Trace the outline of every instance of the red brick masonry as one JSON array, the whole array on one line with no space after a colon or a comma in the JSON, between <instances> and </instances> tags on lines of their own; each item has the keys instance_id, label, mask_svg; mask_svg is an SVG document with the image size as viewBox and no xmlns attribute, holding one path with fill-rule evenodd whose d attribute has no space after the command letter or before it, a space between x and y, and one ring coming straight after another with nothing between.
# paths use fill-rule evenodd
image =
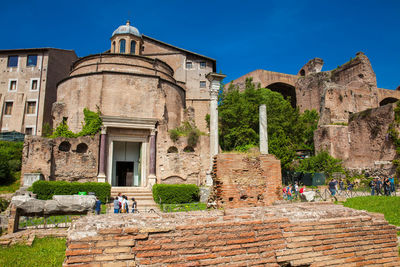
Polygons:
<instances>
[{"instance_id":1,"label":"red brick masonry","mask_svg":"<svg viewBox=\"0 0 400 267\"><path fill-rule=\"evenodd\" d=\"M396 227L390 225L379 215L358 211L331 204L301 203L299 204L209 211L168 214L129 214L89 216L80 219L73 224L68 232L66 258L63 266L251 266L255 265L260 266L309 266L400 266L397 247Z\"/></svg>"},{"instance_id":2,"label":"red brick masonry","mask_svg":"<svg viewBox=\"0 0 400 267\"><path fill-rule=\"evenodd\" d=\"M252 156L248 154L232 154L219 154L215 157L213 167L213 181L214 179L213 197L218 207L231 208L245 207L266 206L270 205L277 200L282 199L281 187L282 183L280 161L276 159L273 155L266 155Z\"/></svg>"}]
</instances>

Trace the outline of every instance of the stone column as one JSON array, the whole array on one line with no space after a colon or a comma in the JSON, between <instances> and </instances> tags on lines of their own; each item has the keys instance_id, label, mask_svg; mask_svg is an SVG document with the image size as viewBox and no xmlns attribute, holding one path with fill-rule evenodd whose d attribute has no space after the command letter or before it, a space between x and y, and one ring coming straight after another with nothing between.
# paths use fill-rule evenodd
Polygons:
<instances>
[{"instance_id":1,"label":"stone column","mask_svg":"<svg viewBox=\"0 0 400 267\"><path fill-rule=\"evenodd\" d=\"M106 162L107 154L106 147L107 135L107 131L106 127L102 127L101 131L100 140L100 145L99 164L99 172L97 177L97 181L100 182L106 182Z\"/></svg>"},{"instance_id":2,"label":"stone column","mask_svg":"<svg viewBox=\"0 0 400 267\"><path fill-rule=\"evenodd\" d=\"M267 105L263 104L259 106L259 124L260 152L262 154L268 154L268 141L267 122L267 113L266 106Z\"/></svg>"},{"instance_id":3,"label":"stone column","mask_svg":"<svg viewBox=\"0 0 400 267\"><path fill-rule=\"evenodd\" d=\"M149 140L150 148L150 152L149 173L147 186L151 188L152 188L153 185L156 184L156 129L153 129L150 134Z\"/></svg>"},{"instance_id":4,"label":"stone column","mask_svg":"<svg viewBox=\"0 0 400 267\"><path fill-rule=\"evenodd\" d=\"M205 76L210 82L210 166L209 170L207 174L206 184L210 186L214 183L213 182L211 176L212 167L213 163L213 157L218 154L219 145L218 138L218 95L220 88L220 83L227 75L214 73L210 73Z\"/></svg>"}]
</instances>

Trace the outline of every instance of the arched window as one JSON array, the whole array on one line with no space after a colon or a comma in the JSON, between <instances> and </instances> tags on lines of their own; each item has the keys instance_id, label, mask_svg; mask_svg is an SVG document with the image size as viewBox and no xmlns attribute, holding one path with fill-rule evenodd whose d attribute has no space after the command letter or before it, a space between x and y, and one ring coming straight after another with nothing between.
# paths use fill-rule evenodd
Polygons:
<instances>
[{"instance_id":1,"label":"arched window","mask_svg":"<svg viewBox=\"0 0 400 267\"><path fill-rule=\"evenodd\" d=\"M187 146L182 150L185 152L195 152L194 148L191 146Z\"/></svg>"},{"instance_id":2,"label":"arched window","mask_svg":"<svg viewBox=\"0 0 400 267\"><path fill-rule=\"evenodd\" d=\"M112 46L112 53L115 53L115 41L113 41Z\"/></svg>"},{"instance_id":3,"label":"arched window","mask_svg":"<svg viewBox=\"0 0 400 267\"><path fill-rule=\"evenodd\" d=\"M133 41L131 41L130 54L135 54L136 41L131 40Z\"/></svg>"},{"instance_id":4,"label":"arched window","mask_svg":"<svg viewBox=\"0 0 400 267\"><path fill-rule=\"evenodd\" d=\"M88 149L88 148L87 144L83 143L81 143L77 145L76 152L79 153L86 153Z\"/></svg>"},{"instance_id":5,"label":"arched window","mask_svg":"<svg viewBox=\"0 0 400 267\"><path fill-rule=\"evenodd\" d=\"M71 146L71 145L68 141L64 141L58 146L60 147L58 147L60 151L67 152L70 150Z\"/></svg>"},{"instance_id":6,"label":"arched window","mask_svg":"<svg viewBox=\"0 0 400 267\"><path fill-rule=\"evenodd\" d=\"M120 42L120 47L119 52L121 53L125 53L126 42L125 39L121 39Z\"/></svg>"},{"instance_id":7,"label":"arched window","mask_svg":"<svg viewBox=\"0 0 400 267\"><path fill-rule=\"evenodd\" d=\"M172 146L168 148L167 153L178 153L178 149L174 146Z\"/></svg>"}]
</instances>

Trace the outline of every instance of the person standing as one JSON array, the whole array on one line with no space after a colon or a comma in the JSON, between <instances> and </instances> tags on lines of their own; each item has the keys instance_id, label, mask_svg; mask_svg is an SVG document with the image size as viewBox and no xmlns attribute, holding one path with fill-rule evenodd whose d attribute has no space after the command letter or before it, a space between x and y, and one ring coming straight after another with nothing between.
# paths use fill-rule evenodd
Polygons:
<instances>
[{"instance_id":1,"label":"person standing","mask_svg":"<svg viewBox=\"0 0 400 267\"><path fill-rule=\"evenodd\" d=\"M95 214L98 215L100 214L101 208L101 201L97 198L99 197L96 197L95 208Z\"/></svg>"},{"instance_id":2,"label":"person standing","mask_svg":"<svg viewBox=\"0 0 400 267\"><path fill-rule=\"evenodd\" d=\"M390 182L388 177L386 177L383 182L384 190L384 192L386 196L390 196L391 195L390 188Z\"/></svg>"},{"instance_id":3,"label":"person standing","mask_svg":"<svg viewBox=\"0 0 400 267\"><path fill-rule=\"evenodd\" d=\"M332 196L335 196L336 192L336 184L333 178L329 183L328 185L329 187L329 191L330 191Z\"/></svg>"},{"instance_id":4,"label":"person standing","mask_svg":"<svg viewBox=\"0 0 400 267\"><path fill-rule=\"evenodd\" d=\"M393 176L389 178L390 184L390 190L392 193L395 192L395 188L394 177Z\"/></svg>"},{"instance_id":5,"label":"person standing","mask_svg":"<svg viewBox=\"0 0 400 267\"><path fill-rule=\"evenodd\" d=\"M380 178L377 178L375 189L377 195L381 195L382 194L381 190L382 186L382 182Z\"/></svg>"},{"instance_id":6,"label":"person standing","mask_svg":"<svg viewBox=\"0 0 400 267\"><path fill-rule=\"evenodd\" d=\"M339 182L339 187L341 191L344 191L344 183L342 179L340 179Z\"/></svg>"},{"instance_id":7,"label":"person standing","mask_svg":"<svg viewBox=\"0 0 400 267\"><path fill-rule=\"evenodd\" d=\"M132 197L132 213L135 213L137 210L137 203L134 197Z\"/></svg>"},{"instance_id":8,"label":"person standing","mask_svg":"<svg viewBox=\"0 0 400 267\"><path fill-rule=\"evenodd\" d=\"M376 178L373 178L369 183L369 185L371 189L371 196L375 195Z\"/></svg>"},{"instance_id":9,"label":"person standing","mask_svg":"<svg viewBox=\"0 0 400 267\"><path fill-rule=\"evenodd\" d=\"M118 198L115 198L113 202L114 208L114 213L119 213L120 211L120 202Z\"/></svg>"}]
</instances>

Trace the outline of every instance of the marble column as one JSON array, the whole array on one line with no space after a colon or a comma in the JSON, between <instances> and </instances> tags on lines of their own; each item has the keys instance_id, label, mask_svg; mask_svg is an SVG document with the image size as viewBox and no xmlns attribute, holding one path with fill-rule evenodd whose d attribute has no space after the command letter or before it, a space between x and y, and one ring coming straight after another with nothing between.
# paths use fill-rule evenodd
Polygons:
<instances>
[{"instance_id":1,"label":"marble column","mask_svg":"<svg viewBox=\"0 0 400 267\"><path fill-rule=\"evenodd\" d=\"M156 182L156 131L157 130L153 129L150 134L149 141L150 147L150 151L149 174L147 186L151 188Z\"/></svg>"},{"instance_id":2,"label":"marble column","mask_svg":"<svg viewBox=\"0 0 400 267\"><path fill-rule=\"evenodd\" d=\"M266 106L267 105L263 104L259 106L259 124L260 152L262 154L268 154L268 141L267 122L267 113Z\"/></svg>"},{"instance_id":3,"label":"marble column","mask_svg":"<svg viewBox=\"0 0 400 267\"><path fill-rule=\"evenodd\" d=\"M106 153L107 129L104 127L103 126L101 130L100 141L100 145L99 164L99 172L97 177L97 181L100 182L106 182L106 163L107 153Z\"/></svg>"},{"instance_id":4,"label":"marble column","mask_svg":"<svg viewBox=\"0 0 400 267\"><path fill-rule=\"evenodd\" d=\"M220 88L221 81L227 76L223 74L212 73L208 73L206 77L210 82L210 167L206 179L206 184L210 186L214 183L213 182L211 176L213 161L214 156L218 154L219 147L218 132L218 95Z\"/></svg>"}]
</instances>

